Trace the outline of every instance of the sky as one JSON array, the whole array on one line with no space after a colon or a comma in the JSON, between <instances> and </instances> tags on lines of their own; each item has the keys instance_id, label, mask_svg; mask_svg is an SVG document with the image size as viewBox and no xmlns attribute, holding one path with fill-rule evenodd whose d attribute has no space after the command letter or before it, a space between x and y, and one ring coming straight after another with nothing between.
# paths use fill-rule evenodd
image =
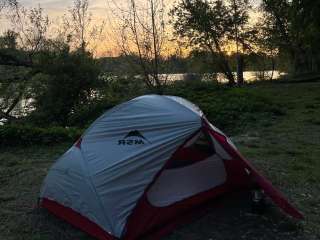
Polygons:
<instances>
[{"instance_id":1,"label":"sky","mask_svg":"<svg viewBox=\"0 0 320 240\"><path fill-rule=\"evenodd\" d=\"M47 9L50 13L56 13L62 11L63 11L68 7L72 5L73 1L74 0L20 0L19 2L23 5L27 7L32 7L36 6L40 4L43 8ZM89 2L91 10L102 10L105 8L106 4L106 0L91 0Z\"/></svg>"},{"instance_id":2,"label":"sky","mask_svg":"<svg viewBox=\"0 0 320 240\"><path fill-rule=\"evenodd\" d=\"M56 20L54 19L60 17L67 12L67 9L73 5L73 0L19 0L19 1L23 6L28 7L36 7L40 5L42 7L52 20ZM110 1L108 0L89 0L89 11L94 15L92 16L96 19L105 19L108 11L107 10L107 1ZM122 1L126 1L124 0L119 0Z\"/></svg>"},{"instance_id":3,"label":"sky","mask_svg":"<svg viewBox=\"0 0 320 240\"><path fill-rule=\"evenodd\" d=\"M31 8L41 6L44 10L47 15L52 23L56 23L60 21L62 16L67 13L68 9L73 5L73 0L18 0L19 3L26 8ZM107 1L111 0L89 0L89 10L95 23L100 24L104 21L107 21L108 10L107 5L108 7ZM111 39L110 33L106 33L104 37L103 41L100 42L96 48L96 53L98 56L111 55L116 55L116 49L115 43L113 39ZM10 28L10 24L6 18L3 15L0 19L0 32L3 32ZM127 1L125 0L120 0L121 1ZM118 2L119 0L115 0Z\"/></svg>"},{"instance_id":4,"label":"sky","mask_svg":"<svg viewBox=\"0 0 320 240\"><path fill-rule=\"evenodd\" d=\"M96 54L100 56L109 55L117 55L117 48L110 25L110 17L114 10L110 10L110 4L111 6L113 1L120 5L125 3L129 0L89 0L89 10L92 14L93 18L95 22L100 23L105 20L106 24L105 27L105 32L104 36L103 41L97 44L96 50ZM66 13L68 8L72 6L74 0L21 0L17 1L24 7L29 8L36 7L40 5L44 10L49 17L52 22L59 22L62 16ZM0 27L0 31L2 32L7 29L9 25L2 16L0 19L1 22ZM164 0L168 2L166 7L169 8L177 0ZM254 5L256 5L262 0L251 0ZM145 0L139 0L143 2Z\"/></svg>"}]
</instances>

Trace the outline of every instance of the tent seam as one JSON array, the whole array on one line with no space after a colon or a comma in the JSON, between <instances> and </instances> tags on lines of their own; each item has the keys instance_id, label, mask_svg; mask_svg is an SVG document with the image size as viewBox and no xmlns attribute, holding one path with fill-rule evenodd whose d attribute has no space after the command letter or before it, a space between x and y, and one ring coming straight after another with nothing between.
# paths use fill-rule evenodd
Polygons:
<instances>
[{"instance_id":1,"label":"tent seam","mask_svg":"<svg viewBox=\"0 0 320 240\"><path fill-rule=\"evenodd\" d=\"M93 183L91 176L91 174L86 174L86 178L88 179L88 182L92 188L94 192L99 203L99 205L104 214L103 215L104 221L108 223L109 223L109 221L107 217L106 219L107 214L106 210L101 200L96 188ZM90 173L90 169L89 166L86 162L85 159L86 159L82 151L82 149L80 149L80 152L82 157L83 163ZM113 227L112 224L107 224L110 226L112 226L112 229L108 230L105 229L103 225L103 229L107 231L110 234L114 235L114 233L110 231L113 231Z\"/></svg>"},{"instance_id":2,"label":"tent seam","mask_svg":"<svg viewBox=\"0 0 320 240\"><path fill-rule=\"evenodd\" d=\"M203 114L204 115L201 111L201 114L196 114L198 113L194 111L188 107L183 104L175 100L169 97L177 97L179 96L165 95L161 95L164 97L169 100L173 102L177 105L181 106L191 112L193 112L191 113L197 116L197 117L202 118ZM196 106L196 105L192 103L192 104Z\"/></svg>"}]
</instances>

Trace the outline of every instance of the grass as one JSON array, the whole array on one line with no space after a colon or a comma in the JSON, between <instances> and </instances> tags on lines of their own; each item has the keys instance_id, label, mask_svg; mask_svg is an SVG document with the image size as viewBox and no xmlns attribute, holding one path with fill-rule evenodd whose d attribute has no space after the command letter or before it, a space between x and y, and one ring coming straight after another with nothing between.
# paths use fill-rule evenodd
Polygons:
<instances>
[{"instance_id":1,"label":"grass","mask_svg":"<svg viewBox=\"0 0 320 240\"><path fill-rule=\"evenodd\" d=\"M235 197L228 200L217 200L217 207L209 208L204 216L197 218L191 223L180 227L172 234L164 238L164 240L186 240L265 239L320 239L320 233L320 107L320 83L283 84L269 83L254 84L245 87L245 91L257 95L265 96L272 99L272 107L280 107L283 111L279 116L259 114L259 118L254 119L232 138L242 153L262 171L305 215L306 219L301 223L297 223L283 214L276 208L272 206L266 215L251 215L245 200L239 200ZM87 240L92 238L42 210L36 208L37 200L41 183L49 168L57 157L69 147L72 143L64 143L55 146L7 147L1 149L0 156L0 239L11 240L28 239L32 240L77 239ZM212 123L216 117L211 116Z\"/></svg>"},{"instance_id":2,"label":"grass","mask_svg":"<svg viewBox=\"0 0 320 240\"><path fill-rule=\"evenodd\" d=\"M246 132L248 127L259 126L267 124L270 124L270 120L284 114L283 104L276 103L271 95L265 94L261 94L261 92L253 90L249 87L235 88L231 88L223 86L218 86L214 84L205 82L199 83L178 82L173 84L173 88L167 90L166 94L181 96L191 101L199 106L205 113L207 118L214 122L214 125L219 128L229 135L235 135L241 132ZM255 125L256 122L260 125Z\"/></svg>"},{"instance_id":3,"label":"grass","mask_svg":"<svg viewBox=\"0 0 320 240\"><path fill-rule=\"evenodd\" d=\"M287 111L286 115L268 127L259 128L259 130L254 132L250 132L243 136L239 136L235 139L244 155L252 161L264 174L294 202L297 207L303 211L306 217L304 224L304 233L310 236L305 239L320 238L320 187L319 183L320 179L320 126L319 122L320 118L320 83L306 83L302 85L288 84L278 89L271 85L263 88L255 89L263 94L273 95L275 100L279 102L285 102L287 107ZM247 138L254 135L253 139ZM254 149L250 146L254 144Z\"/></svg>"}]
</instances>

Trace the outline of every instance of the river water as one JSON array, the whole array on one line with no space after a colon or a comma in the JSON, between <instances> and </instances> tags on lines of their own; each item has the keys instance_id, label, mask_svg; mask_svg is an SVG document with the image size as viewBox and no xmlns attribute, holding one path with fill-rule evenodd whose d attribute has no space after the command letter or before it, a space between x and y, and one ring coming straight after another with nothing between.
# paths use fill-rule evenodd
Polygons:
<instances>
[{"instance_id":1,"label":"river water","mask_svg":"<svg viewBox=\"0 0 320 240\"><path fill-rule=\"evenodd\" d=\"M160 74L160 78L169 82L182 80L195 81L200 79L205 80L216 80L221 83L223 83L227 82L227 80L224 75L225 74L219 73L208 73L204 74L194 73L178 73L176 74ZM285 73L278 71L266 71L262 72L252 71L245 71L244 74L244 78L245 82L252 82L262 80L270 80L272 76L273 81L274 80L278 79L282 76L286 74ZM236 76L236 74L234 71L234 76Z\"/></svg>"}]
</instances>

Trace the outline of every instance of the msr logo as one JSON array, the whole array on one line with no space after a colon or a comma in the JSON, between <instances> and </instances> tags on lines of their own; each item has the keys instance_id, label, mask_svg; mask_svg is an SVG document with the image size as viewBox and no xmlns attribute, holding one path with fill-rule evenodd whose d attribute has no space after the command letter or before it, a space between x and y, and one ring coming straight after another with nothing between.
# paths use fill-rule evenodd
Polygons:
<instances>
[{"instance_id":1,"label":"msr logo","mask_svg":"<svg viewBox=\"0 0 320 240\"><path fill-rule=\"evenodd\" d=\"M119 140L118 141L118 145L143 145L147 142L148 143L150 142L137 130L132 130L134 131L130 131L123 139Z\"/></svg>"}]
</instances>

